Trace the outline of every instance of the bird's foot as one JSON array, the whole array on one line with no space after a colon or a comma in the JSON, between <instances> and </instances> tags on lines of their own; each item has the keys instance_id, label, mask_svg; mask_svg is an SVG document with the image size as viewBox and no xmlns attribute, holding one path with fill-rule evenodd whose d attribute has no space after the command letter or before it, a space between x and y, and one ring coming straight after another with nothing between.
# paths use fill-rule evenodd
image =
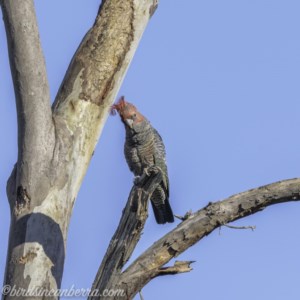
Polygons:
<instances>
[{"instance_id":1,"label":"bird's foot","mask_svg":"<svg viewBox=\"0 0 300 300\"><path fill-rule=\"evenodd\" d=\"M152 166L144 169L144 174L145 174L149 177L153 174L155 175L159 173L160 172L160 168L155 166Z\"/></svg>"},{"instance_id":2,"label":"bird's foot","mask_svg":"<svg viewBox=\"0 0 300 300\"><path fill-rule=\"evenodd\" d=\"M155 166L150 166L152 167L144 168L143 172L141 176L136 176L133 181L134 185L139 186L143 186L145 182L146 184L147 179L148 179L152 176L157 175L161 170L160 168Z\"/></svg>"},{"instance_id":3,"label":"bird's foot","mask_svg":"<svg viewBox=\"0 0 300 300\"><path fill-rule=\"evenodd\" d=\"M134 179L134 184L137 185L142 185L148 175L148 177L151 175L149 175L144 171L142 175L140 176L136 176Z\"/></svg>"}]
</instances>

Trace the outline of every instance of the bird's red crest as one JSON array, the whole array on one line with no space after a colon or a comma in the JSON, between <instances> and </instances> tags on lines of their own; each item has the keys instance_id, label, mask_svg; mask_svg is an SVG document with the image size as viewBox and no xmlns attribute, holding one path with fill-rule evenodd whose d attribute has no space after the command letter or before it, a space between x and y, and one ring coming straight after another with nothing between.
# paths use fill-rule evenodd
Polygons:
<instances>
[{"instance_id":1,"label":"bird's red crest","mask_svg":"<svg viewBox=\"0 0 300 300\"><path fill-rule=\"evenodd\" d=\"M125 100L124 96L121 96L121 97L116 104L115 104L111 106L111 110L110 111L111 115L115 115L117 111L119 113L126 107L127 103Z\"/></svg>"},{"instance_id":2,"label":"bird's red crest","mask_svg":"<svg viewBox=\"0 0 300 300\"><path fill-rule=\"evenodd\" d=\"M124 97L123 95L118 101L118 102L111 106L110 113L111 115L115 115L117 111L123 121L134 116L135 120L135 123L139 123L145 119L138 111L136 107L132 104L126 101Z\"/></svg>"}]
</instances>

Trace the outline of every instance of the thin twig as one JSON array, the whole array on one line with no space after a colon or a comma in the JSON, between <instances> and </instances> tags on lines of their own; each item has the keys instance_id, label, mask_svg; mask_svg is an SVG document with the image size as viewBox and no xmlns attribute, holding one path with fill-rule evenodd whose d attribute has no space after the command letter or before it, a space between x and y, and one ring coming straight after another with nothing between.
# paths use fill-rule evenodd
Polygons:
<instances>
[{"instance_id":1,"label":"thin twig","mask_svg":"<svg viewBox=\"0 0 300 300\"><path fill-rule=\"evenodd\" d=\"M174 217L181 220L182 221L184 221L190 218L192 214L192 213L191 209L190 211L186 212L184 216L176 215L174 213Z\"/></svg>"},{"instance_id":2,"label":"thin twig","mask_svg":"<svg viewBox=\"0 0 300 300\"><path fill-rule=\"evenodd\" d=\"M177 274L182 273L189 272L192 270L193 270L191 266L190 265L196 261L175 261L175 263L173 266L163 267L159 268L159 273L157 274L158 276L162 275Z\"/></svg>"},{"instance_id":3,"label":"thin twig","mask_svg":"<svg viewBox=\"0 0 300 300\"><path fill-rule=\"evenodd\" d=\"M255 224L254 226L235 226L224 224L223 225L223 226L233 229L251 229L253 232L256 228Z\"/></svg>"}]
</instances>

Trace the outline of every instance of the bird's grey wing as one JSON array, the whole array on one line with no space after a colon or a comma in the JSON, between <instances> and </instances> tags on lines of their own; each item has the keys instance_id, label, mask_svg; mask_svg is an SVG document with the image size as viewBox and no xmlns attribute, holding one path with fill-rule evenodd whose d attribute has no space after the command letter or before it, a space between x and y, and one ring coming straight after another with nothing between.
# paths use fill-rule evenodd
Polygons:
<instances>
[{"instance_id":1,"label":"bird's grey wing","mask_svg":"<svg viewBox=\"0 0 300 300\"><path fill-rule=\"evenodd\" d=\"M153 128L155 143L154 141L155 149L154 157L155 161L155 165L159 167L162 171L163 179L163 185L167 198L169 197L169 183L167 166L166 161L166 153L164 144L162 139L160 135L157 131L157 130Z\"/></svg>"}]
</instances>

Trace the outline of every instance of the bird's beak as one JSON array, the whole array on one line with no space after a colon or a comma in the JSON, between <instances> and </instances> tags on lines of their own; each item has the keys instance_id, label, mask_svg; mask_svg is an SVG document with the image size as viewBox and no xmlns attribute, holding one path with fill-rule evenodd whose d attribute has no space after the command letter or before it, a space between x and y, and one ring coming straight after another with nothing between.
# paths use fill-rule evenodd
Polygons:
<instances>
[{"instance_id":1,"label":"bird's beak","mask_svg":"<svg viewBox=\"0 0 300 300\"><path fill-rule=\"evenodd\" d=\"M133 127L133 120L131 119L125 119L125 123L131 128Z\"/></svg>"}]
</instances>

